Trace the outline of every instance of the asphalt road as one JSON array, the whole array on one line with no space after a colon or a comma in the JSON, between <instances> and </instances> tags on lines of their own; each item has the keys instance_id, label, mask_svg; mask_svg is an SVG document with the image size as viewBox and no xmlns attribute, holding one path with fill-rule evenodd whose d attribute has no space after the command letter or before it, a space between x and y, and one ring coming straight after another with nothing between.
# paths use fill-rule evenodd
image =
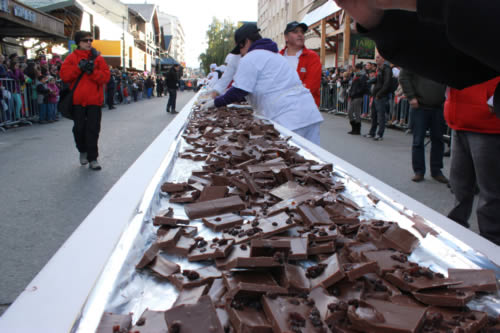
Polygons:
<instances>
[{"instance_id":1,"label":"asphalt road","mask_svg":"<svg viewBox=\"0 0 500 333\"><path fill-rule=\"evenodd\" d=\"M0 315L12 302L120 177L175 116L164 112L167 99L163 97L120 106L116 110L104 111L100 141L100 161L104 170L95 172L79 165L77 152L74 146L71 130L72 122L64 120L51 124L16 128L0 134L0 210L1 214L0 235ZM321 127L321 140L324 148L437 211L446 214L453 205L453 196L445 185L438 183L427 175L424 182L417 184L410 180L412 173L410 165L411 137L398 130L388 130L383 141L377 142L358 136L347 135L348 121L343 117L323 113L325 120ZM194 93L184 92L178 95L178 111L192 97ZM448 175L449 159L445 158L444 174ZM368 124L364 123L363 133L367 131Z\"/></svg>"}]
</instances>

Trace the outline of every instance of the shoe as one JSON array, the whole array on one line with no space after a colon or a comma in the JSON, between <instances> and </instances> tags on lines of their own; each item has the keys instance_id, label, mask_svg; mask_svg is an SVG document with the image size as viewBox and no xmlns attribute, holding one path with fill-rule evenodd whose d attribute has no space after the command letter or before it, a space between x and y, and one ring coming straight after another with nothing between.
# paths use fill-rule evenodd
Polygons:
<instances>
[{"instance_id":1,"label":"shoe","mask_svg":"<svg viewBox=\"0 0 500 333\"><path fill-rule=\"evenodd\" d=\"M178 112L174 110L175 111L171 111L171 113L175 114L179 113Z\"/></svg>"},{"instance_id":2,"label":"shoe","mask_svg":"<svg viewBox=\"0 0 500 333\"><path fill-rule=\"evenodd\" d=\"M80 163L81 165L85 165L89 163L88 159L87 158L87 154L86 152L84 153L80 153Z\"/></svg>"},{"instance_id":3,"label":"shoe","mask_svg":"<svg viewBox=\"0 0 500 333\"><path fill-rule=\"evenodd\" d=\"M444 184L448 184L449 182L447 178L442 174L436 176L432 176L432 178L439 182Z\"/></svg>"},{"instance_id":4,"label":"shoe","mask_svg":"<svg viewBox=\"0 0 500 333\"><path fill-rule=\"evenodd\" d=\"M361 133L361 122L359 123L355 123L354 133L352 134L356 135L360 135Z\"/></svg>"},{"instance_id":5,"label":"shoe","mask_svg":"<svg viewBox=\"0 0 500 333\"><path fill-rule=\"evenodd\" d=\"M117 109L114 107L110 107L107 109L112 110Z\"/></svg>"},{"instance_id":6,"label":"shoe","mask_svg":"<svg viewBox=\"0 0 500 333\"><path fill-rule=\"evenodd\" d=\"M378 136L376 136L372 139L375 141L382 141L383 139L383 137L377 135Z\"/></svg>"},{"instance_id":7,"label":"shoe","mask_svg":"<svg viewBox=\"0 0 500 333\"><path fill-rule=\"evenodd\" d=\"M414 182L420 182L424 180L424 175L420 174L415 174L413 178L411 180Z\"/></svg>"},{"instance_id":8,"label":"shoe","mask_svg":"<svg viewBox=\"0 0 500 333\"><path fill-rule=\"evenodd\" d=\"M353 121L351 121L350 124L352 128L351 131L350 131L346 134L354 135L356 130L356 123Z\"/></svg>"},{"instance_id":9,"label":"shoe","mask_svg":"<svg viewBox=\"0 0 500 333\"><path fill-rule=\"evenodd\" d=\"M98 162L96 161L98 160L93 160L95 161L91 161L89 165L89 168L93 170L101 170L102 168Z\"/></svg>"},{"instance_id":10,"label":"shoe","mask_svg":"<svg viewBox=\"0 0 500 333\"><path fill-rule=\"evenodd\" d=\"M362 135L366 138L374 138L374 136L370 134L369 134Z\"/></svg>"},{"instance_id":11,"label":"shoe","mask_svg":"<svg viewBox=\"0 0 500 333\"><path fill-rule=\"evenodd\" d=\"M443 156L446 157L450 157L451 155L451 150L448 150L444 152Z\"/></svg>"}]
</instances>

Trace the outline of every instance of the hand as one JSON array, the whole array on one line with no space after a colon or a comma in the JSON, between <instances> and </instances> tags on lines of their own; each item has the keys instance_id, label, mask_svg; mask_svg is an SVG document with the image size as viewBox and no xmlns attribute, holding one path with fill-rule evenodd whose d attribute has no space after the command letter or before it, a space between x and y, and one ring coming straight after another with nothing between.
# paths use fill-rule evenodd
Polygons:
<instances>
[{"instance_id":1,"label":"hand","mask_svg":"<svg viewBox=\"0 0 500 333\"><path fill-rule=\"evenodd\" d=\"M219 96L219 94L216 90L212 90L209 92L209 96L210 95L212 99L214 99Z\"/></svg>"},{"instance_id":2,"label":"hand","mask_svg":"<svg viewBox=\"0 0 500 333\"><path fill-rule=\"evenodd\" d=\"M78 62L78 66L82 72L85 72L86 71L86 67L88 63L88 60L86 59L81 59L79 63Z\"/></svg>"},{"instance_id":3,"label":"hand","mask_svg":"<svg viewBox=\"0 0 500 333\"><path fill-rule=\"evenodd\" d=\"M201 108L202 111L206 111L212 108L215 108L214 99L212 99L203 104L203 106Z\"/></svg>"},{"instance_id":4,"label":"hand","mask_svg":"<svg viewBox=\"0 0 500 333\"><path fill-rule=\"evenodd\" d=\"M92 73L94 69L94 62L92 61L88 61L86 66L85 69L85 70L89 75L92 74Z\"/></svg>"},{"instance_id":5,"label":"hand","mask_svg":"<svg viewBox=\"0 0 500 333\"><path fill-rule=\"evenodd\" d=\"M409 99L409 103L411 107L411 108L415 109L419 108L419 103L417 99L418 98L414 98L410 100Z\"/></svg>"}]
</instances>

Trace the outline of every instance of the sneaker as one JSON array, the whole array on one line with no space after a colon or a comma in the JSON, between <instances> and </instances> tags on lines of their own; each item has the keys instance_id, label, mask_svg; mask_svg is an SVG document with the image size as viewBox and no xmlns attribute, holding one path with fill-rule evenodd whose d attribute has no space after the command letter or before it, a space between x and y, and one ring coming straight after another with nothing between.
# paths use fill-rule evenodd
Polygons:
<instances>
[{"instance_id":1,"label":"sneaker","mask_svg":"<svg viewBox=\"0 0 500 333\"><path fill-rule=\"evenodd\" d=\"M375 141L382 141L383 139L383 137L377 135L378 136L376 136L372 139Z\"/></svg>"},{"instance_id":2,"label":"sneaker","mask_svg":"<svg viewBox=\"0 0 500 333\"><path fill-rule=\"evenodd\" d=\"M411 180L414 182L420 182L424 180L424 175L420 174L415 174L413 178Z\"/></svg>"},{"instance_id":3,"label":"sneaker","mask_svg":"<svg viewBox=\"0 0 500 333\"><path fill-rule=\"evenodd\" d=\"M179 112L174 110L172 111L171 112L171 113L176 114Z\"/></svg>"},{"instance_id":4,"label":"sneaker","mask_svg":"<svg viewBox=\"0 0 500 333\"><path fill-rule=\"evenodd\" d=\"M362 135L366 138L374 138L374 136L370 134L369 134Z\"/></svg>"},{"instance_id":5,"label":"sneaker","mask_svg":"<svg viewBox=\"0 0 500 333\"><path fill-rule=\"evenodd\" d=\"M439 175L433 176L432 177L432 178L439 182L444 184L448 184L449 182L447 178L442 174Z\"/></svg>"},{"instance_id":6,"label":"sneaker","mask_svg":"<svg viewBox=\"0 0 500 333\"><path fill-rule=\"evenodd\" d=\"M84 153L80 153L80 159L79 157L80 163L81 165L85 165L89 163L89 162L87 158L87 154L86 152Z\"/></svg>"},{"instance_id":7,"label":"sneaker","mask_svg":"<svg viewBox=\"0 0 500 333\"><path fill-rule=\"evenodd\" d=\"M98 160L93 160L95 161L91 161L89 165L89 168L93 170L101 170L102 168L98 162L96 161Z\"/></svg>"}]
</instances>

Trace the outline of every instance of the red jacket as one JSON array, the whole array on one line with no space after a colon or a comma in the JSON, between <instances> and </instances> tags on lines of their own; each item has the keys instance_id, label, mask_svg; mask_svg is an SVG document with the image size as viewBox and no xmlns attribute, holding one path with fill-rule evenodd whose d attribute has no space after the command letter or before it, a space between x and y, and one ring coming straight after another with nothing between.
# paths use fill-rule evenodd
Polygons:
<instances>
[{"instance_id":1,"label":"red jacket","mask_svg":"<svg viewBox=\"0 0 500 333\"><path fill-rule=\"evenodd\" d=\"M300 55L298 64L297 69L298 74L301 80L307 89L309 89L318 107L319 107L320 103L320 91L322 72L322 67L320 59L317 53L308 49L304 46ZM280 51L280 54L284 55L286 47Z\"/></svg>"},{"instance_id":2,"label":"red jacket","mask_svg":"<svg viewBox=\"0 0 500 333\"><path fill-rule=\"evenodd\" d=\"M102 106L104 101L103 90L103 85L109 81L110 77L110 73L109 68L103 57L97 56L94 62L94 70L92 74L84 74L77 86L73 96L73 104L82 106L93 105ZM60 76L63 81L72 87L82 72L78 66L80 60L90 58L90 51L76 49L66 58L60 69Z\"/></svg>"},{"instance_id":3,"label":"red jacket","mask_svg":"<svg viewBox=\"0 0 500 333\"><path fill-rule=\"evenodd\" d=\"M493 113L489 109L487 102L490 97L494 95L495 90L500 81L500 76L489 81L460 90L450 88L449 95L445 103L444 114L449 127L455 130L459 130L482 133L495 134L500 134L500 119Z\"/></svg>"}]
</instances>

